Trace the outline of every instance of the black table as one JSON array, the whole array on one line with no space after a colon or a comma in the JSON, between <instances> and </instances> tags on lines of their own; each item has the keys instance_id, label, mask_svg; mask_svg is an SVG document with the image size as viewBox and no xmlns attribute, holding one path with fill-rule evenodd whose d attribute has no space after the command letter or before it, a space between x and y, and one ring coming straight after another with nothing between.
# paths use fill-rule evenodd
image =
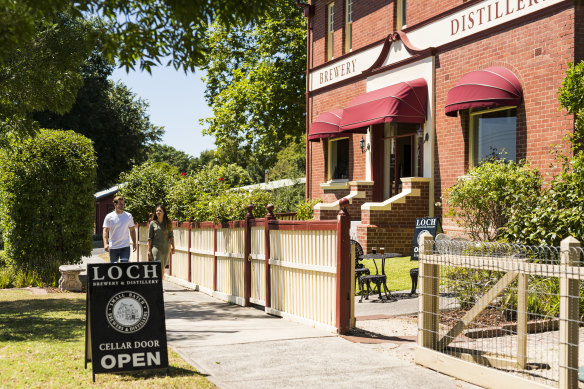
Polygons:
<instances>
[{"instance_id":1,"label":"black table","mask_svg":"<svg viewBox=\"0 0 584 389\"><path fill-rule=\"evenodd\" d=\"M373 253L364 255L359 258L360 260L367 259L372 259L376 270L376 274L370 275L364 275L358 278L362 291L365 284L367 287L367 292L364 299L368 300L369 294L373 293L376 290L371 288L371 283L374 283L377 288L377 292L380 300L382 299L381 288L384 288L386 299L390 298L389 288L387 286L387 277L385 273L385 260L403 256L399 253ZM380 273L376 260L381 258L381 273ZM363 295L362 293L359 302L363 301Z\"/></svg>"}]
</instances>

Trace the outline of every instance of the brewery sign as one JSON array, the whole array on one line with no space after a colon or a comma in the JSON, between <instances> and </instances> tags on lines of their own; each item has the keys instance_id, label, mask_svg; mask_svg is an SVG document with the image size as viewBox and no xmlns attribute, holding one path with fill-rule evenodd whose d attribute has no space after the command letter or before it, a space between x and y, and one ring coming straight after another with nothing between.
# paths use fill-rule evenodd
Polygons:
<instances>
[{"instance_id":1,"label":"brewery sign","mask_svg":"<svg viewBox=\"0 0 584 389\"><path fill-rule=\"evenodd\" d=\"M411 252L411 260L419 260L419 244L418 239L424 232L428 232L435 238L437 233L441 233L442 231L439 218L428 218L416 218L416 225L414 231Z\"/></svg>"},{"instance_id":2,"label":"brewery sign","mask_svg":"<svg viewBox=\"0 0 584 389\"><path fill-rule=\"evenodd\" d=\"M109 263L87 264L87 275L86 345L85 362L87 368L87 361L92 363L94 381L96 373L107 373L153 369L168 369L168 361L162 280L162 271L160 262L144 262L140 263Z\"/></svg>"}]
</instances>

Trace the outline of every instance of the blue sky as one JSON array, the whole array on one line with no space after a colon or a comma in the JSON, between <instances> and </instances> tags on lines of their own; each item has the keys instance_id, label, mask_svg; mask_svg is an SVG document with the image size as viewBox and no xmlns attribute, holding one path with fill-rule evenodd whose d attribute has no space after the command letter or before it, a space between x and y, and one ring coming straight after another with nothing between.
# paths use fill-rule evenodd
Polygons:
<instances>
[{"instance_id":1,"label":"blue sky","mask_svg":"<svg viewBox=\"0 0 584 389\"><path fill-rule=\"evenodd\" d=\"M177 71L171 67L157 67L152 69L152 75L138 70L128 73L123 69L116 69L111 78L115 81L121 81L141 98L149 102L149 116L153 124L165 127L165 134L161 142L196 157L204 150L214 149L214 138L210 136L202 136L199 119L211 116L212 112L206 103L203 96L205 85L200 78L205 73L201 72L186 74L182 71Z\"/></svg>"}]
</instances>

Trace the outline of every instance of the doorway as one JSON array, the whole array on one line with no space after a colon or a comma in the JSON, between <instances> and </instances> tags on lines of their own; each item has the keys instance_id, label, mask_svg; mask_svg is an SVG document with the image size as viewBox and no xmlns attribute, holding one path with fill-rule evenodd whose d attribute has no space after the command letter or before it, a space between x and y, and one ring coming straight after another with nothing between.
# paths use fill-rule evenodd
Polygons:
<instances>
[{"instance_id":1,"label":"doorway","mask_svg":"<svg viewBox=\"0 0 584 389\"><path fill-rule=\"evenodd\" d=\"M385 153L384 160L384 199L392 197L401 192L402 188L401 178L406 177L417 177L421 176L421 168L423 164L421 160L422 153L420 151L421 142L420 137L423 133L421 124L409 123L387 123L384 129L384 149Z\"/></svg>"}]
</instances>

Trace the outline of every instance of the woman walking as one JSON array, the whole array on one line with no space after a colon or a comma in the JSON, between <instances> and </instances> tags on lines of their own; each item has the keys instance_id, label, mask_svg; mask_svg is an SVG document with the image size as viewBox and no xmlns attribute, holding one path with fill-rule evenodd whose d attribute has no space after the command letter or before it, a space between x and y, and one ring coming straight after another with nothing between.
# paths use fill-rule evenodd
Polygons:
<instances>
[{"instance_id":1,"label":"woman walking","mask_svg":"<svg viewBox=\"0 0 584 389\"><path fill-rule=\"evenodd\" d=\"M169 254L171 251L174 255L175 249L172 227L172 223L168 217L165 207L162 205L158 205L155 210L155 212L152 216L149 227L148 244L148 257L149 261L160 261L163 269L167 266L169 259Z\"/></svg>"}]
</instances>

